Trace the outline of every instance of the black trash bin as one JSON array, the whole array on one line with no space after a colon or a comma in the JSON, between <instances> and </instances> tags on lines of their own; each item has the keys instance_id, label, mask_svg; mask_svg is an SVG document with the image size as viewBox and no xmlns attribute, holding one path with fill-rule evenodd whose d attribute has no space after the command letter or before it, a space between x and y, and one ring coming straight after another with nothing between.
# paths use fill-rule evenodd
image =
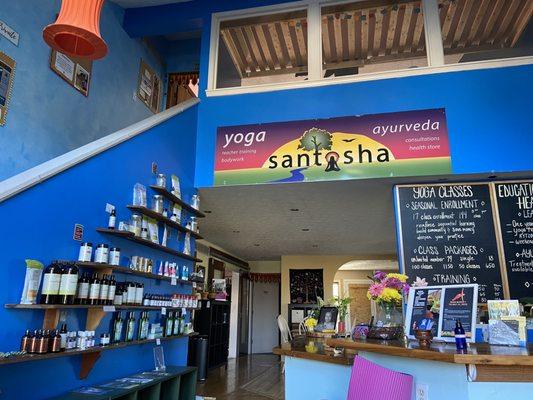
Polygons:
<instances>
[{"instance_id":1,"label":"black trash bin","mask_svg":"<svg viewBox=\"0 0 533 400\"><path fill-rule=\"evenodd\" d=\"M207 376L207 362L208 340L208 336L204 335L198 335L190 338L189 344L188 365L191 366L197 367L197 377L198 381L202 382L206 380Z\"/></svg>"}]
</instances>

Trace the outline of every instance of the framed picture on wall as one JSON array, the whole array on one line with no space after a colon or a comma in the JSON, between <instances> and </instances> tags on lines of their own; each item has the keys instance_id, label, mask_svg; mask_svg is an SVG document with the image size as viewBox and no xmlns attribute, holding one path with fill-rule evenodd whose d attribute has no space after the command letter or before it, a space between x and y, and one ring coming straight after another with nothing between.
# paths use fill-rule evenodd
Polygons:
<instances>
[{"instance_id":1,"label":"framed picture on wall","mask_svg":"<svg viewBox=\"0 0 533 400\"><path fill-rule=\"evenodd\" d=\"M8 56L4 53L0 51L0 126L3 126L5 124L7 111L12 89L15 70L15 61Z\"/></svg>"},{"instance_id":2,"label":"framed picture on wall","mask_svg":"<svg viewBox=\"0 0 533 400\"><path fill-rule=\"evenodd\" d=\"M65 81L85 96L88 97L90 83L92 72L92 61L87 59L68 56L55 50L52 50L50 60L50 68Z\"/></svg>"},{"instance_id":3,"label":"framed picture on wall","mask_svg":"<svg viewBox=\"0 0 533 400\"><path fill-rule=\"evenodd\" d=\"M159 112L162 95L162 85L161 80L155 72L145 61L141 59L138 83L137 96L154 114Z\"/></svg>"},{"instance_id":4,"label":"framed picture on wall","mask_svg":"<svg viewBox=\"0 0 533 400\"><path fill-rule=\"evenodd\" d=\"M317 303L317 298L319 297L324 298L323 277L323 269L289 269L290 289L290 302L293 304L310 304Z\"/></svg>"}]
</instances>

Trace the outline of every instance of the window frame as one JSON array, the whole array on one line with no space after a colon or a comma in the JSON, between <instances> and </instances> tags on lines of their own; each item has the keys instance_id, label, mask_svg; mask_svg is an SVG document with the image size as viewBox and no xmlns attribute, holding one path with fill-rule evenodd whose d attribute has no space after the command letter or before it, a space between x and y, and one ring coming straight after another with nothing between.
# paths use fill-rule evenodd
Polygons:
<instances>
[{"instance_id":1,"label":"window frame","mask_svg":"<svg viewBox=\"0 0 533 400\"><path fill-rule=\"evenodd\" d=\"M211 22L210 43L207 88L205 92L207 97L276 91L283 90L370 81L432 74L527 65L533 64L533 56L527 56L448 64L444 63L444 50L439 17L438 0L420 0L423 9L424 27L426 46L427 66L410 69L404 69L367 73L359 75L322 77L322 34L321 27L322 7L365 1L367 0L300 0L292 2L274 5L222 12L212 14ZM232 20L302 10L307 11L308 31L308 80L290 82L261 84L226 88L216 88L220 30L221 23Z\"/></svg>"}]
</instances>

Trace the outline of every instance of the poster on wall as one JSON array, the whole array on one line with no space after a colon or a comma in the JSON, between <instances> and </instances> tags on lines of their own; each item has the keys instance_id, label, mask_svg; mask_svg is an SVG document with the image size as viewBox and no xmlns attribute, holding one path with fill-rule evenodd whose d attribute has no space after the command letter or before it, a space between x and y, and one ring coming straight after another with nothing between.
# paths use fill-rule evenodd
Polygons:
<instances>
[{"instance_id":1,"label":"poster on wall","mask_svg":"<svg viewBox=\"0 0 533 400\"><path fill-rule=\"evenodd\" d=\"M263 124L223 127L218 128L215 152L214 186L249 184L358 179L364 178L448 174L452 172L445 109L433 109L382 114Z\"/></svg>"},{"instance_id":2,"label":"poster on wall","mask_svg":"<svg viewBox=\"0 0 533 400\"><path fill-rule=\"evenodd\" d=\"M15 61L8 56L2 52L0 52L0 126L5 125L7 112L9 101L11 94L14 76L15 66Z\"/></svg>"},{"instance_id":3,"label":"poster on wall","mask_svg":"<svg viewBox=\"0 0 533 400\"><path fill-rule=\"evenodd\" d=\"M410 287L405 322L405 331L410 339L415 339L415 329L432 330L435 340L439 341L453 342L456 321L460 321L465 331L467 341L475 342L475 328L477 308L478 290L478 284L471 284L467 285L432 286L422 287Z\"/></svg>"},{"instance_id":4,"label":"poster on wall","mask_svg":"<svg viewBox=\"0 0 533 400\"><path fill-rule=\"evenodd\" d=\"M153 113L159 112L161 100L162 87L161 80L151 67L141 59L140 69L139 74L137 96Z\"/></svg>"},{"instance_id":5,"label":"poster on wall","mask_svg":"<svg viewBox=\"0 0 533 400\"><path fill-rule=\"evenodd\" d=\"M87 97L88 96L90 81L92 70L92 61L86 59L75 57L71 57L52 49L50 60L50 68L58 75L77 90Z\"/></svg>"},{"instance_id":6,"label":"poster on wall","mask_svg":"<svg viewBox=\"0 0 533 400\"><path fill-rule=\"evenodd\" d=\"M323 269L289 269L290 293L290 302L293 304L316 304L318 300L318 297L324 299L323 276Z\"/></svg>"}]
</instances>

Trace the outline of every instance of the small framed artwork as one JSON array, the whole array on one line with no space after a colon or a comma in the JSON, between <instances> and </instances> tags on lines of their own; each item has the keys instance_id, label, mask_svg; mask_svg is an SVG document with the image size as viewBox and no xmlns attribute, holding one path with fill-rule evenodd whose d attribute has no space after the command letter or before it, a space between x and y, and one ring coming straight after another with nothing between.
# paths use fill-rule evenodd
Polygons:
<instances>
[{"instance_id":1,"label":"small framed artwork","mask_svg":"<svg viewBox=\"0 0 533 400\"><path fill-rule=\"evenodd\" d=\"M322 307L320 310L319 318L317 326L315 328L316 331L321 332L328 330L335 330L338 314L338 309L335 307Z\"/></svg>"},{"instance_id":2,"label":"small framed artwork","mask_svg":"<svg viewBox=\"0 0 533 400\"><path fill-rule=\"evenodd\" d=\"M5 124L7 111L10 97L12 91L13 81L15 69L15 61L8 56L2 52L0 52L0 126L3 126Z\"/></svg>"},{"instance_id":3,"label":"small framed artwork","mask_svg":"<svg viewBox=\"0 0 533 400\"><path fill-rule=\"evenodd\" d=\"M92 62L93 61L77 57L68 56L55 50L52 50L50 60L50 68L59 76L69 84L85 96L88 97L90 83L92 71Z\"/></svg>"},{"instance_id":4,"label":"small framed artwork","mask_svg":"<svg viewBox=\"0 0 533 400\"><path fill-rule=\"evenodd\" d=\"M161 80L155 72L145 61L141 59L140 69L139 74L137 96L153 113L158 113L160 108L162 87Z\"/></svg>"}]
</instances>

